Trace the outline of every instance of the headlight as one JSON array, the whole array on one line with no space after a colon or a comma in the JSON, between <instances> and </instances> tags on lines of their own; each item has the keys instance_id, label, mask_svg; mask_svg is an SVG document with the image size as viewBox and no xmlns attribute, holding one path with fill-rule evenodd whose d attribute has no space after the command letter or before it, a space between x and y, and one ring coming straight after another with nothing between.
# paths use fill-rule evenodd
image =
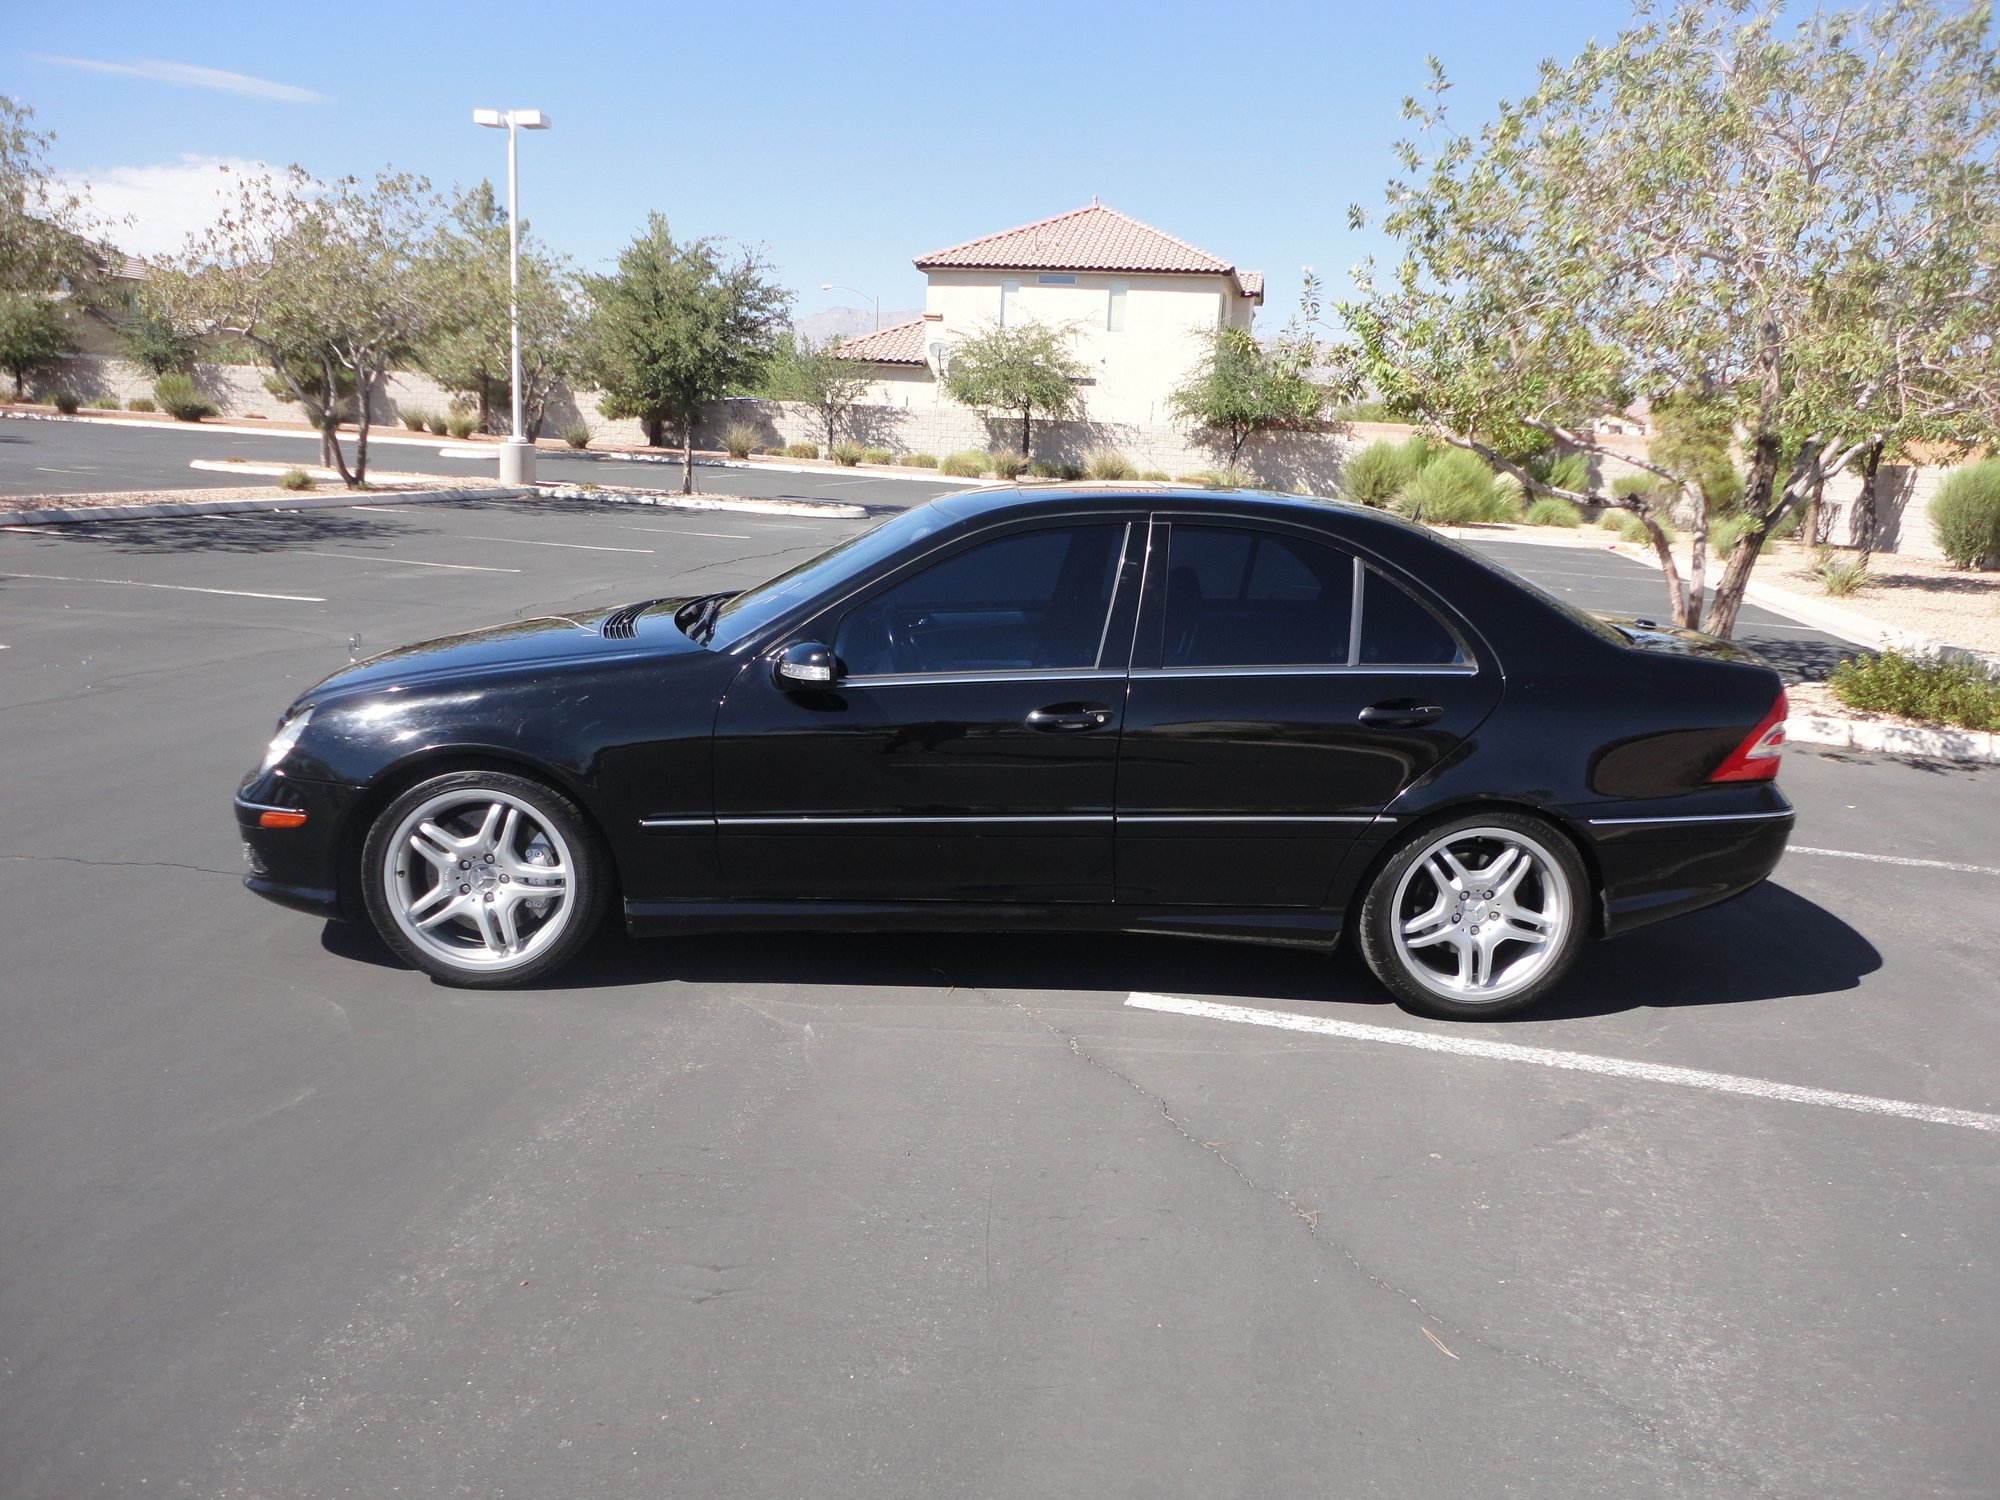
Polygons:
<instances>
[{"instance_id":1,"label":"headlight","mask_svg":"<svg viewBox=\"0 0 2000 1500\"><path fill-rule=\"evenodd\" d=\"M296 745L311 718L312 708L307 708L284 723L269 744L260 767L260 772L268 772L280 763Z\"/></svg>"}]
</instances>

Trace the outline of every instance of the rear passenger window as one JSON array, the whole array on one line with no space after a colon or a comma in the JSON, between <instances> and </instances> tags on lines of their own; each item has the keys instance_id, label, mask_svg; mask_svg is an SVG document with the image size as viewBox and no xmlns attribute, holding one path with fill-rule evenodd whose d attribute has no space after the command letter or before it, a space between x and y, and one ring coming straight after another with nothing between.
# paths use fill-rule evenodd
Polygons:
<instances>
[{"instance_id":1,"label":"rear passenger window","mask_svg":"<svg viewBox=\"0 0 2000 1500\"><path fill-rule=\"evenodd\" d=\"M1352 620L1353 559L1348 554L1294 537L1246 529L1175 524L1171 533L1162 663L1167 667L1337 665L1347 664Z\"/></svg>"},{"instance_id":2,"label":"rear passenger window","mask_svg":"<svg viewBox=\"0 0 2000 1500\"><path fill-rule=\"evenodd\" d=\"M1466 659L1455 637L1436 615L1399 586L1369 567L1364 572L1360 662L1365 665L1461 665Z\"/></svg>"}]
</instances>

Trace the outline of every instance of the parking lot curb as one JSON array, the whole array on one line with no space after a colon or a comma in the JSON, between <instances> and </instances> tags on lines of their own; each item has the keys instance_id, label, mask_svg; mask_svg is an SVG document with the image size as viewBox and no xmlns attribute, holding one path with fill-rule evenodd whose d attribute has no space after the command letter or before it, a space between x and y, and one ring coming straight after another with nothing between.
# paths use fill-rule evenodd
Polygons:
<instances>
[{"instance_id":1,"label":"parking lot curb","mask_svg":"<svg viewBox=\"0 0 2000 1500\"><path fill-rule=\"evenodd\" d=\"M866 506L847 502L760 499L752 497L685 495L631 488L544 483L537 486L538 492L551 498L596 500L612 503L637 504L690 511L725 512L833 519L863 519L870 513Z\"/></svg>"},{"instance_id":2,"label":"parking lot curb","mask_svg":"<svg viewBox=\"0 0 2000 1500\"><path fill-rule=\"evenodd\" d=\"M342 491L337 494L181 502L164 502L135 506L82 506L13 511L0 510L0 525L58 525L97 521L183 517L258 511L287 511L357 505L415 504L473 499L522 499L534 493L522 488L461 487L421 491Z\"/></svg>"},{"instance_id":3,"label":"parking lot curb","mask_svg":"<svg viewBox=\"0 0 2000 1500\"><path fill-rule=\"evenodd\" d=\"M1982 764L2000 764L2000 734L1955 729L1857 719L1834 715L1804 714L1790 717L1786 724L1787 742L1881 753L1908 758Z\"/></svg>"}]
</instances>

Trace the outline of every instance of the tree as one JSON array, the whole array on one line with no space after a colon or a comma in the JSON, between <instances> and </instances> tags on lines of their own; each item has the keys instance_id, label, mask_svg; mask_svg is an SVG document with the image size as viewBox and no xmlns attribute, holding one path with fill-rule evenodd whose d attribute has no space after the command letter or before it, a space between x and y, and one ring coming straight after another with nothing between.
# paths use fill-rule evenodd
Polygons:
<instances>
[{"instance_id":1,"label":"tree","mask_svg":"<svg viewBox=\"0 0 2000 1500\"><path fill-rule=\"evenodd\" d=\"M1303 425L1315 419L1324 405L1324 392L1312 383L1295 347L1264 348L1243 328L1220 327L1200 332L1203 353L1185 381L1168 396L1171 415L1213 435L1226 450L1228 466L1236 468L1244 444L1253 433Z\"/></svg>"},{"instance_id":2,"label":"tree","mask_svg":"<svg viewBox=\"0 0 2000 1500\"><path fill-rule=\"evenodd\" d=\"M1694 510L1694 566L1685 589L1657 523L1642 511L1667 570L1676 620L1729 635L1763 540L1817 486L1898 433L1989 422L1996 381L1991 325L2000 203L1992 182L2000 96L1984 5L1954 12L1928 0L1895 0L1872 13L1812 13L1788 34L1750 0L1693 0L1670 11L1642 2L1631 30L1565 64L1544 63L1536 88L1472 136L1445 129L1444 76L1433 60L1432 102L1405 106L1431 138L1398 146L1406 178L1391 182L1385 226L1404 251L1386 279L1365 268L1358 297L1343 308L1371 385L1399 410L1544 492L1590 498L1534 479L1481 436L1515 424L1539 429L1577 451L1607 453L1592 424L1641 396L1699 402L1745 454L1744 525L1710 607L1703 601L1708 512L1699 463L1669 447L1638 462Z\"/></svg>"},{"instance_id":3,"label":"tree","mask_svg":"<svg viewBox=\"0 0 2000 1500\"><path fill-rule=\"evenodd\" d=\"M192 369L201 352L201 338L145 288L139 289L115 317L114 328L120 345L128 357L155 376Z\"/></svg>"},{"instance_id":4,"label":"tree","mask_svg":"<svg viewBox=\"0 0 2000 1500\"><path fill-rule=\"evenodd\" d=\"M61 184L47 163L47 151L55 136L32 129L34 110L0 93L0 292L50 294L89 273L94 248L81 230L81 199Z\"/></svg>"},{"instance_id":5,"label":"tree","mask_svg":"<svg viewBox=\"0 0 2000 1500\"><path fill-rule=\"evenodd\" d=\"M427 254L440 316L419 352L419 363L443 388L473 397L483 430L495 405L510 405L510 296L507 221L489 182L456 197ZM530 236L524 223L520 235L518 300L521 341L524 422L528 437L537 435L549 393L577 369L581 323L576 275L567 260L548 251Z\"/></svg>"},{"instance_id":6,"label":"tree","mask_svg":"<svg viewBox=\"0 0 2000 1500\"><path fill-rule=\"evenodd\" d=\"M952 350L945 383L947 393L962 405L1019 416L1021 424L1021 453L1032 457L1032 419L1038 414L1047 422L1074 416L1081 406L1078 388L1087 371L1070 351L1071 330L1032 321L1013 327L995 326L963 340Z\"/></svg>"},{"instance_id":7,"label":"tree","mask_svg":"<svg viewBox=\"0 0 2000 1500\"><path fill-rule=\"evenodd\" d=\"M171 315L203 335L239 336L258 351L281 392L307 409L321 429L323 457L352 489L365 485L370 421L367 400L387 371L412 357L439 315L423 259L437 219L438 202L423 179L385 171L367 185L352 177L321 184L295 166L280 180L266 175L238 179L235 200L179 261L155 278L155 288ZM339 402L349 381L355 398L356 436L351 470L337 432Z\"/></svg>"},{"instance_id":8,"label":"tree","mask_svg":"<svg viewBox=\"0 0 2000 1500\"><path fill-rule=\"evenodd\" d=\"M0 289L0 370L12 377L15 399L23 396L25 381L53 368L73 347L61 306L52 297L39 293Z\"/></svg>"},{"instance_id":9,"label":"tree","mask_svg":"<svg viewBox=\"0 0 2000 1500\"><path fill-rule=\"evenodd\" d=\"M790 349L781 349L763 386L772 399L804 406L810 410L825 433L824 451L830 452L874 380L865 364L837 353L838 340L830 339L816 343L805 336L789 340Z\"/></svg>"}]
</instances>

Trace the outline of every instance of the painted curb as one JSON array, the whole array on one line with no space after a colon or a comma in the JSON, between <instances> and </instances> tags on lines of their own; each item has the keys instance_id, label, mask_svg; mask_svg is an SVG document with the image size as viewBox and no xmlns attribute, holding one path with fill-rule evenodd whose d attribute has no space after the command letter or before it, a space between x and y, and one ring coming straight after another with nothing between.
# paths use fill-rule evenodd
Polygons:
<instances>
[{"instance_id":1,"label":"painted curb","mask_svg":"<svg viewBox=\"0 0 2000 1500\"><path fill-rule=\"evenodd\" d=\"M1788 718L1786 725L1787 742L1878 753L1909 758L1979 764L2000 764L2000 734L1896 723L1859 720L1830 715L1808 714Z\"/></svg>"},{"instance_id":2,"label":"painted curb","mask_svg":"<svg viewBox=\"0 0 2000 1500\"><path fill-rule=\"evenodd\" d=\"M284 511L362 505L416 504L474 499L519 499L531 497L530 490L482 487L403 492L343 491L335 496L302 494L287 497L193 502L167 502L138 506L88 506L0 512L0 525L58 525L97 521L188 517L239 512Z\"/></svg>"},{"instance_id":3,"label":"painted curb","mask_svg":"<svg viewBox=\"0 0 2000 1500\"><path fill-rule=\"evenodd\" d=\"M845 466L828 462L812 465L696 457L693 466L727 468L758 472L865 477L953 484L969 489L1010 484L1015 481L945 475L938 470L879 465ZM582 456L618 462L680 466L683 460L676 454L599 450L582 450Z\"/></svg>"},{"instance_id":4,"label":"painted curb","mask_svg":"<svg viewBox=\"0 0 2000 1500\"><path fill-rule=\"evenodd\" d=\"M865 506L843 502L786 501L741 497L689 496L637 489L596 486L585 488L578 485L539 483L536 491L550 498L593 500L611 503L636 504L696 512L724 512L832 519L864 519L870 514Z\"/></svg>"}]
</instances>

